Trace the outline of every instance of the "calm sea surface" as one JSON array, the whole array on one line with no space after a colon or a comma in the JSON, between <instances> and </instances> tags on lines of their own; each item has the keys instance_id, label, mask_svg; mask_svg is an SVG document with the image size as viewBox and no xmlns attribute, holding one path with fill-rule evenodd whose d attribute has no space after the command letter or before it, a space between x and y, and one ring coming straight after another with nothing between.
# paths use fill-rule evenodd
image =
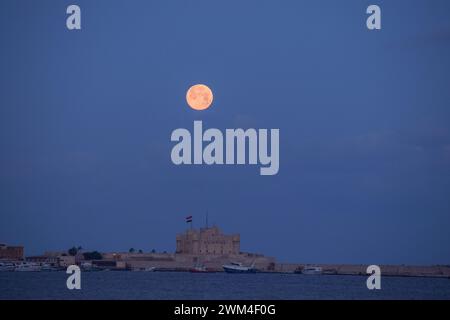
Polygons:
<instances>
[{"instance_id":1,"label":"calm sea surface","mask_svg":"<svg viewBox=\"0 0 450 320\"><path fill-rule=\"evenodd\" d=\"M81 290L68 290L66 286L67 275L63 272L0 272L0 299L450 299L450 279L391 277L382 277L381 285L383 289L370 291L366 287L366 277L360 276L321 276L290 274L227 274L223 273L201 274L170 272L125 272L103 271L101 272L84 272L81 276Z\"/></svg>"}]
</instances>

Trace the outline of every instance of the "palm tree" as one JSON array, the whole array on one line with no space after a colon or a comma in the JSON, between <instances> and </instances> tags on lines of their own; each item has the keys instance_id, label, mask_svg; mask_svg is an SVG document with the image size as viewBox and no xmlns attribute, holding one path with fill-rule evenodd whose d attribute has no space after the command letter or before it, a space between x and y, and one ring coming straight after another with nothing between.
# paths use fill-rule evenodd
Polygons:
<instances>
[{"instance_id":1,"label":"palm tree","mask_svg":"<svg viewBox=\"0 0 450 320\"><path fill-rule=\"evenodd\" d=\"M129 253L134 253L135 251L135 249L134 248L130 248L129 251Z\"/></svg>"},{"instance_id":2,"label":"palm tree","mask_svg":"<svg viewBox=\"0 0 450 320\"><path fill-rule=\"evenodd\" d=\"M69 249L68 252L69 255L74 256L76 255L78 251L76 247L73 247Z\"/></svg>"}]
</instances>

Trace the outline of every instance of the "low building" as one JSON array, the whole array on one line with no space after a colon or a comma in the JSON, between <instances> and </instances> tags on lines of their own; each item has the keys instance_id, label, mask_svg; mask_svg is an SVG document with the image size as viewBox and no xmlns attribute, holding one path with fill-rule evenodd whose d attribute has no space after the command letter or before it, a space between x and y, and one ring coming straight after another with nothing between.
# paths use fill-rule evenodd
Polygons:
<instances>
[{"instance_id":1,"label":"low building","mask_svg":"<svg viewBox=\"0 0 450 320\"><path fill-rule=\"evenodd\" d=\"M66 255L64 256L59 256L58 259L58 263L60 267L64 267L65 268L71 265L72 265L76 264L76 260L74 256Z\"/></svg>"},{"instance_id":2,"label":"low building","mask_svg":"<svg viewBox=\"0 0 450 320\"><path fill-rule=\"evenodd\" d=\"M22 246L8 246L4 244L0 244L0 259L7 260L23 260L24 256L24 247Z\"/></svg>"},{"instance_id":3,"label":"low building","mask_svg":"<svg viewBox=\"0 0 450 320\"><path fill-rule=\"evenodd\" d=\"M41 264L45 264L53 266L57 266L59 265L57 257L51 257L44 255L40 256L32 256L26 257L26 261Z\"/></svg>"},{"instance_id":4,"label":"low building","mask_svg":"<svg viewBox=\"0 0 450 320\"><path fill-rule=\"evenodd\" d=\"M240 251L240 235L238 234L227 235L222 233L218 227L214 226L210 228L190 229L184 233L176 235L176 253L181 254L206 255L238 255Z\"/></svg>"},{"instance_id":5,"label":"low building","mask_svg":"<svg viewBox=\"0 0 450 320\"><path fill-rule=\"evenodd\" d=\"M65 251L45 251L43 255L43 256L50 257L56 257L56 258L63 255L67 255L67 252Z\"/></svg>"}]
</instances>

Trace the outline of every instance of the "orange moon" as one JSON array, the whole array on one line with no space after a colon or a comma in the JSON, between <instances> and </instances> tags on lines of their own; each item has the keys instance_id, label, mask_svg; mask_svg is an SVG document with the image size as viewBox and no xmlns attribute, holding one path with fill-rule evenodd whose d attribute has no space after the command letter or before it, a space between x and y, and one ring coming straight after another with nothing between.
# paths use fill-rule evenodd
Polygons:
<instances>
[{"instance_id":1,"label":"orange moon","mask_svg":"<svg viewBox=\"0 0 450 320\"><path fill-rule=\"evenodd\" d=\"M211 104L213 100L213 94L211 90L208 86L201 84L197 84L189 88L186 95L186 99L188 104L192 109L197 110L204 110L208 108Z\"/></svg>"}]
</instances>

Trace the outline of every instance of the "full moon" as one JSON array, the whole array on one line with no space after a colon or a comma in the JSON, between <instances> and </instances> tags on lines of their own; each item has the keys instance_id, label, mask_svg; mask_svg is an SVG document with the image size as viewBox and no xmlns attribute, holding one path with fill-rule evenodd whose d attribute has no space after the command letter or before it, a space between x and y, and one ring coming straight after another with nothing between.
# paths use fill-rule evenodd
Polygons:
<instances>
[{"instance_id":1,"label":"full moon","mask_svg":"<svg viewBox=\"0 0 450 320\"><path fill-rule=\"evenodd\" d=\"M208 108L211 104L213 100L213 95L211 90L208 86L201 84L197 84L189 88L186 95L186 99L188 104L192 109L197 110L204 110Z\"/></svg>"}]
</instances>

